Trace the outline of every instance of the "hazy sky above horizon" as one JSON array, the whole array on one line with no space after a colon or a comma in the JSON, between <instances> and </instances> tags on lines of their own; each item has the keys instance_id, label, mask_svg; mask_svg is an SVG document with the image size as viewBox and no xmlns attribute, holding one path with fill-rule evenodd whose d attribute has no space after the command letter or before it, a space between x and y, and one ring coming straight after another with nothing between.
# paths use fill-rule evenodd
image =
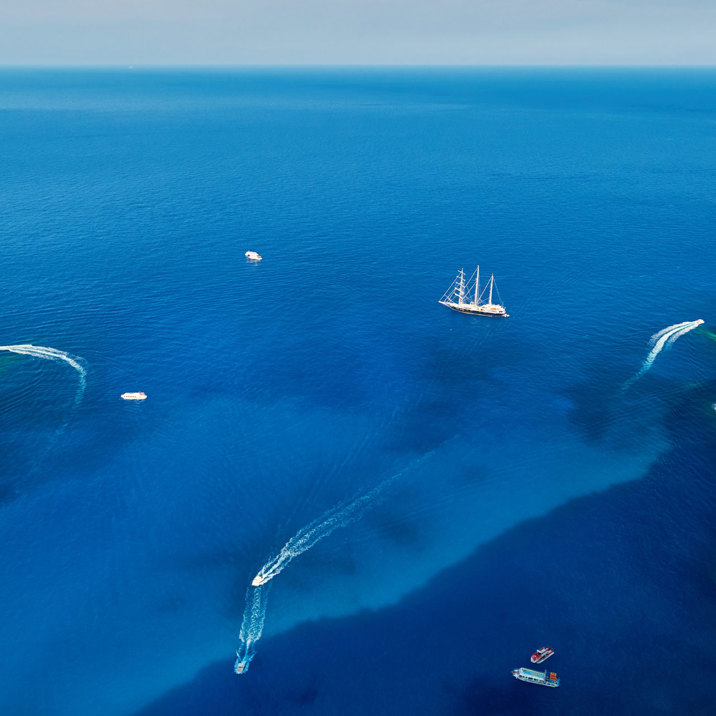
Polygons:
<instances>
[{"instance_id":1,"label":"hazy sky above horizon","mask_svg":"<svg viewBox=\"0 0 716 716\"><path fill-rule=\"evenodd\" d=\"M67 65L320 64L597 64L716 65L716 0L22 0L0 8L0 65Z\"/></svg>"}]
</instances>

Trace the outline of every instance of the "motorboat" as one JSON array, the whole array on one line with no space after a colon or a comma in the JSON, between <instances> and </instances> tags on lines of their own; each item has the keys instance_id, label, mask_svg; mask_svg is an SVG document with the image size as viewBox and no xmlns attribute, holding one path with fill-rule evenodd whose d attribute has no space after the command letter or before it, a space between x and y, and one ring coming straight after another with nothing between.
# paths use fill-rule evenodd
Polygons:
<instances>
[{"instance_id":1,"label":"motorboat","mask_svg":"<svg viewBox=\"0 0 716 716\"><path fill-rule=\"evenodd\" d=\"M538 664L543 662L554 654L554 650L547 646L545 646L538 649L532 654L531 659L531 663Z\"/></svg>"},{"instance_id":2,"label":"motorboat","mask_svg":"<svg viewBox=\"0 0 716 716\"><path fill-rule=\"evenodd\" d=\"M551 687L558 687L560 684L560 680L558 676L555 672L550 672L549 675L546 671L542 672L524 668L519 668L512 671L513 676L518 679L529 683Z\"/></svg>"},{"instance_id":3,"label":"motorboat","mask_svg":"<svg viewBox=\"0 0 716 716\"><path fill-rule=\"evenodd\" d=\"M262 256L257 252L248 250L250 251L245 251L245 255L248 260L256 262L262 261Z\"/></svg>"},{"instance_id":4,"label":"motorboat","mask_svg":"<svg viewBox=\"0 0 716 716\"><path fill-rule=\"evenodd\" d=\"M143 392L126 392L121 395L122 400L131 400L138 401L145 400L148 396Z\"/></svg>"},{"instance_id":5,"label":"motorboat","mask_svg":"<svg viewBox=\"0 0 716 716\"><path fill-rule=\"evenodd\" d=\"M248 668L250 662L246 658L242 658L238 651L236 653L237 657L234 668L236 674L240 675L246 672Z\"/></svg>"}]
</instances>

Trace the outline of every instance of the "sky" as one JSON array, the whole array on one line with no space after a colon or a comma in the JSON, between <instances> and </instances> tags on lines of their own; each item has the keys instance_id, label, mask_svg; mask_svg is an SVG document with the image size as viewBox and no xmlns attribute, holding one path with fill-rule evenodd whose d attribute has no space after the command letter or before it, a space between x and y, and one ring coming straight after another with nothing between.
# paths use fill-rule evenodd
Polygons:
<instances>
[{"instance_id":1,"label":"sky","mask_svg":"<svg viewBox=\"0 0 716 716\"><path fill-rule=\"evenodd\" d=\"M3 0L0 4L0 65L420 65L443 64L488 65L716 65L716 0Z\"/></svg>"}]
</instances>

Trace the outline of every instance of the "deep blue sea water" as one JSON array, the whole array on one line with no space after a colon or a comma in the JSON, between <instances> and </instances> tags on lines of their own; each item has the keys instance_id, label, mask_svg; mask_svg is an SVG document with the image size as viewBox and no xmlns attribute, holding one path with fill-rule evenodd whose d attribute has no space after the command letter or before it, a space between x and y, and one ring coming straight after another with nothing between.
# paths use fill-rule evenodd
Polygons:
<instances>
[{"instance_id":1,"label":"deep blue sea water","mask_svg":"<svg viewBox=\"0 0 716 716\"><path fill-rule=\"evenodd\" d=\"M175 714L701 714L716 711L716 341L715 337L716 71L708 70L335 70L218 71L0 71L0 134L4 183L0 216L1 345L46 345L81 358L87 380L65 362L0 351L0 640L5 658L0 677L0 712L14 715ZM247 585L260 567L297 531L335 506L401 473L362 514L295 559L271 583L264 631L247 675L232 674ZM493 320L457 315L436 303L459 267L494 273L511 318ZM517 682L509 673L542 644L553 645L561 689L541 689ZM670 325L701 318L706 324L679 338L632 387L622 389L649 352L649 336ZM145 403L124 403L120 393L147 391ZM259 265L244 260L247 248L265 256Z\"/></svg>"}]
</instances>

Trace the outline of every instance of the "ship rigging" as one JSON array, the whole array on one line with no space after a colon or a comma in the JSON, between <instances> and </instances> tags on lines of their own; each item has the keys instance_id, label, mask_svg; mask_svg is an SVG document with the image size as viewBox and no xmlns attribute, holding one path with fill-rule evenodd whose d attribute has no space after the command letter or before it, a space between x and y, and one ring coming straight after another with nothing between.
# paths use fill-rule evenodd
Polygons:
<instances>
[{"instance_id":1,"label":"ship rigging","mask_svg":"<svg viewBox=\"0 0 716 716\"><path fill-rule=\"evenodd\" d=\"M483 289L480 292L480 270L479 265L466 282L463 268L459 271L454 281L438 302L457 312L474 315L501 317L508 317L497 287L493 273ZM497 293L498 303L493 303L493 292ZM484 299L487 292L487 300Z\"/></svg>"}]
</instances>

